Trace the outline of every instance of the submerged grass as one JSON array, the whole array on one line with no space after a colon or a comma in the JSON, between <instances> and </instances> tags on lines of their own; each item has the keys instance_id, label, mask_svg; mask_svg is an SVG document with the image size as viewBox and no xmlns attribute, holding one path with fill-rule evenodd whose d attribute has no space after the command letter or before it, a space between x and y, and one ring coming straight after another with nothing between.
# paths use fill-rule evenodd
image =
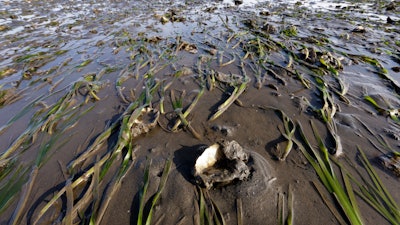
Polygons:
<instances>
[{"instance_id":1,"label":"submerged grass","mask_svg":"<svg viewBox=\"0 0 400 225\"><path fill-rule=\"evenodd\" d=\"M27 174L29 171L29 167L19 166L12 164L13 165L9 165L8 169L1 171L1 176L4 177L8 176L7 180L8 179L5 183L0 185L0 213L1 213L5 210L20 191L21 189L28 179Z\"/></svg>"}]
</instances>

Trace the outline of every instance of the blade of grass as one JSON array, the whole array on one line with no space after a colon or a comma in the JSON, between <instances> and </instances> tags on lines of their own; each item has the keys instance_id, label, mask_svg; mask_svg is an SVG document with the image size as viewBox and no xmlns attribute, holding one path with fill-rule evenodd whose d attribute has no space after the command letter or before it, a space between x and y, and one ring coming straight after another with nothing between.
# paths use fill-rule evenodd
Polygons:
<instances>
[{"instance_id":1,"label":"blade of grass","mask_svg":"<svg viewBox=\"0 0 400 225\"><path fill-rule=\"evenodd\" d=\"M134 163L130 161L133 160L132 152L136 151L137 147L134 151L130 146L128 150L128 151L123 160L122 164L119 169L118 173L115 180L112 183L111 191L110 192L107 196L104 202L102 203L98 212L97 218L94 219L97 225L101 224L102 220L107 209L111 201L115 195L119 190L122 184L122 182L130 169L134 167Z\"/></svg>"},{"instance_id":2,"label":"blade of grass","mask_svg":"<svg viewBox=\"0 0 400 225\"><path fill-rule=\"evenodd\" d=\"M283 193L279 192L278 195L278 204L277 202L278 206L277 205L278 209L278 225L284 225L285 218L284 220L285 214L284 201L284 197Z\"/></svg>"},{"instance_id":3,"label":"blade of grass","mask_svg":"<svg viewBox=\"0 0 400 225\"><path fill-rule=\"evenodd\" d=\"M235 86L233 91L228 99L218 107L217 112L215 112L213 116L210 117L209 121L212 121L216 119L226 111L239 97L244 91L246 88L248 82L244 82L239 86Z\"/></svg>"},{"instance_id":4,"label":"blade of grass","mask_svg":"<svg viewBox=\"0 0 400 225\"><path fill-rule=\"evenodd\" d=\"M364 152L363 152L359 146L358 149L361 157L361 161L369 176L372 182L367 182L366 188L361 189L365 191L360 193L364 200L368 199L368 203L372 206L379 212L389 221L393 224L396 224L396 222L400 221L400 208L394 200L391 195L385 187L374 169L368 160ZM361 186L358 184L359 188Z\"/></svg>"},{"instance_id":5,"label":"blade of grass","mask_svg":"<svg viewBox=\"0 0 400 225\"><path fill-rule=\"evenodd\" d=\"M10 225L11 224L15 225L20 224L21 217L23 212L24 212L27 202L28 198L29 197L32 190L33 185L35 180L38 173L38 167L34 166L30 175L29 179L24 185L23 192L21 195L20 199L16 208L14 211L14 212L10 221Z\"/></svg>"},{"instance_id":6,"label":"blade of grass","mask_svg":"<svg viewBox=\"0 0 400 225\"><path fill-rule=\"evenodd\" d=\"M11 176L9 180L7 180L5 184L0 185L0 214L5 211L11 202L11 200L15 198L18 193L26 182L28 178L26 175L28 171L28 168L24 168L23 166L19 166L19 167L13 170L13 174Z\"/></svg>"},{"instance_id":7,"label":"blade of grass","mask_svg":"<svg viewBox=\"0 0 400 225\"><path fill-rule=\"evenodd\" d=\"M301 134L308 147L313 153L317 161L314 160L304 148L299 147L314 168L324 185L327 189L336 199L340 205L349 221L353 225L359 225L363 224L360 213L357 206L351 204L357 204L351 201L348 193L344 189L341 185L339 181L332 168L330 161L328 152L326 147L323 143L321 138L318 133L315 126L312 122L311 124L313 131L318 143L320 151L322 152L322 158L318 155L320 155L309 143L301 128L300 130ZM299 146L302 143L296 142Z\"/></svg>"},{"instance_id":8,"label":"blade of grass","mask_svg":"<svg viewBox=\"0 0 400 225\"><path fill-rule=\"evenodd\" d=\"M203 86L200 90L200 91L196 96L195 98L190 105L185 111L182 115L184 119L185 118L186 119L188 115L192 112L195 106L204 93L205 87ZM180 125L182 121L180 120L178 120L172 128L172 129L170 130L175 131L177 130L179 125Z\"/></svg>"},{"instance_id":9,"label":"blade of grass","mask_svg":"<svg viewBox=\"0 0 400 225\"><path fill-rule=\"evenodd\" d=\"M284 125L285 134L282 133L282 134L287 140L287 144L283 153L284 154L280 156L277 158L281 161L285 161L286 159L293 147L293 140L292 140L296 130L296 127L292 120L282 111L277 109L274 111L278 111L281 114Z\"/></svg>"},{"instance_id":10,"label":"blade of grass","mask_svg":"<svg viewBox=\"0 0 400 225\"><path fill-rule=\"evenodd\" d=\"M138 214L137 225L142 225L143 223L144 210L145 202L145 197L148 189L149 183L149 174L151 162L151 158L147 163L145 168L143 181L143 185L139 195L140 202Z\"/></svg>"},{"instance_id":11,"label":"blade of grass","mask_svg":"<svg viewBox=\"0 0 400 225\"><path fill-rule=\"evenodd\" d=\"M341 225L345 225L348 223L346 222L345 222L340 213L337 209L335 205L333 204L331 200L328 200L328 198L324 193L322 189L322 186L318 183L314 181L312 181L312 183L317 190L321 197L324 202L330 210L337 220Z\"/></svg>"},{"instance_id":12,"label":"blade of grass","mask_svg":"<svg viewBox=\"0 0 400 225\"><path fill-rule=\"evenodd\" d=\"M150 208L149 213L146 220L146 225L150 225L153 216L153 212L154 208L158 201L161 196L161 194L165 187L168 177L169 173L171 168L172 160L168 159L164 167L164 169L161 178L160 183L158 187L158 189L154 197L153 198L152 203Z\"/></svg>"},{"instance_id":13,"label":"blade of grass","mask_svg":"<svg viewBox=\"0 0 400 225\"><path fill-rule=\"evenodd\" d=\"M90 168L73 182L72 182L71 186L73 189L86 182L95 172L97 167L104 164L107 160L109 155L108 153L107 155L100 159L95 165ZM64 185L53 197L39 212L33 224L37 224L38 222L41 218L54 204L66 191L66 189Z\"/></svg>"},{"instance_id":14,"label":"blade of grass","mask_svg":"<svg viewBox=\"0 0 400 225\"><path fill-rule=\"evenodd\" d=\"M243 211L242 200L239 198L237 198L236 201L237 215L238 225L243 225Z\"/></svg>"},{"instance_id":15,"label":"blade of grass","mask_svg":"<svg viewBox=\"0 0 400 225\"><path fill-rule=\"evenodd\" d=\"M68 179L65 186L66 188L67 207L65 214L65 219L63 224L68 225L72 225L73 223L73 214L72 216L74 201L73 194L73 190L71 186L71 179Z\"/></svg>"},{"instance_id":16,"label":"blade of grass","mask_svg":"<svg viewBox=\"0 0 400 225\"><path fill-rule=\"evenodd\" d=\"M293 225L294 208L294 204L293 191L291 188L291 187L289 184L288 191L288 214L286 222L287 225Z\"/></svg>"}]
</instances>

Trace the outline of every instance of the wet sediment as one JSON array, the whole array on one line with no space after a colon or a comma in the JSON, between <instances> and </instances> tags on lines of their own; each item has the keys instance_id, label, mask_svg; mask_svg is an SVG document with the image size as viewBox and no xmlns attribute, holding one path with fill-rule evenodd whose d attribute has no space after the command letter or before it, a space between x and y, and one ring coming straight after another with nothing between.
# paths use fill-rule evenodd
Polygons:
<instances>
[{"instance_id":1,"label":"wet sediment","mask_svg":"<svg viewBox=\"0 0 400 225\"><path fill-rule=\"evenodd\" d=\"M242 1L212 1L208 2L160 1L151 4L147 2L103 1L45 2L1 1L4 9L0 9L0 153L1 223L37 223L72 222L87 223L91 219L101 224L136 224L142 213L146 218L158 190L160 195L153 212L153 222L168 224L197 224L202 218L201 205L205 203L207 211L230 224L277 224L279 219L293 216L294 223L309 224L338 224L348 220L333 195L324 187L301 147L312 153L312 148L325 147L337 174L345 174L339 164L357 179L369 176L360 151L364 152L395 202L399 202L398 151L400 77L398 70L400 57L398 2L377 3L373 1L315 4L296 2ZM199 146L208 146L221 140L236 141L247 151L250 176L222 186L205 189L193 182L193 169ZM366 224L391 224L391 220L383 217L357 195L362 218ZM327 202L335 203L340 212L335 215ZM168 159L172 162L170 170L165 170Z\"/></svg>"}]
</instances>

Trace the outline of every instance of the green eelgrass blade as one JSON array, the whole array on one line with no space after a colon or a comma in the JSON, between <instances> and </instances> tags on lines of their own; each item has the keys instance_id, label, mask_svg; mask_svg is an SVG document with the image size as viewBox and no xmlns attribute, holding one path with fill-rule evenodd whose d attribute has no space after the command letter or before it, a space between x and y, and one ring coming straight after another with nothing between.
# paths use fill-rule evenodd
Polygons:
<instances>
[{"instance_id":1,"label":"green eelgrass blade","mask_svg":"<svg viewBox=\"0 0 400 225\"><path fill-rule=\"evenodd\" d=\"M110 192L107 196L106 198L99 208L97 218L94 212L93 215L91 219L96 225L101 224L104 215L109 205L115 194L119 191L120 187L121 187L122 181L125 177L128 171L133 167L134 163L130 161L134 158L132 158L132 152L137 150L135 148L134 151L131 145L128 147L128 151L126 154L118 171L117 176L113 179Z\"/></svg>"},{"instance_id":2,"label":"green eelgrass blade","mask_svg":"<svg viewBox=\"0 0 400 225\"><path fill-rule=\"evenodd\" d=\"M325 168L325 163L323 163L321 157L311 145L303 132L303 129L300 123L298 123L300 133L304 142L305 142L307 146L312 152L314 156L314 157L305 149L301 143L301 142L296 139L294 139L294 141L299 148L313 167L324 185L328 190L331 194L332 191L329 184L327 179L324 175L323 169Z\"/></svg>"},{"instance_id":3,"label":"green eelgrass blade","mask_svg":"<svg viewBox=\"0 0 400 225\"><path fill-rule=\"evenodd\" d=\"M67 200L66 215L64 221L65 221L64 224L67 225L72 225L73 223L72 219L73 215L72 216L74 200L73 195L73 190L71 184L71 179L68 179L65 186L66 188L66 196Z\"/></svg>"},{"instance_id":4,"label":"green eelgrass blade","mask_svg":"<svg viewBox=\"0 0 400 225\"><path fill-rule=\"evenodd\" d=\"M312 181L312 183L317 190L321 197L324 202L330 210L337 220L341 225L345 225L347 224L342 217L336 207L332 201L328 200L328 198L324 193L322 189L322 187L319 183Z\"/></svg>"},{"instance_id":5,"label":"green eelgrass blade","mask_svg":"<svg viewBox=\"0 0 400 225\"><path fill-rule=\"evenodd\" d=\"M25 209L28 198L29 197L32 190L33 184L37 176L38 172L38 167L36 166L34 166L28 180L24 185L25 186L17 206L14 212L13 213L11 220L10 220L12 223L14 225L20 224L21 215Z\"/></svg>"},{"instance_id":6,"label":"green eelgrass blade","mask_svg":"<svg viewBox=\"0 0 400 225\"><path fill-rule=\"evenodd\" d=\"M317 139L318 145L319 148L322 153L323 158L317 158L319 163L322 164L323 171L326 171L324 172L330 174L334 177L336 177L335 175L332 167L329 160L329 155L328 150L322 140L313 122L311 120L311 126L314 133L315 138ZM319 155L317 152L315 155Z\"/></svg>"},{"instance_id":7,"label":"green eelgrass blade","mask_svg":"<svg viewBox=\"0 0 400 225\"><path fill-rule=\"evenodd\" d=\"M139 195L140 202L138 216L137 225L142 225L143 223L143 217L145 202L145 198L149 184L149 174L151 162L151 158L150 161L149 159L145 168L143 186L141 191Z\"/></svg>"},{"instance_id":8,"label":"green eelgrass blade","mask_svg":"<svg viewBox=\"0 0 400 225\"><path fill-rule=\"evenodd\" d=\"M198 191L200 196L199 204L200 212L200 225L211 225L213 224L212 219L213 214L209 211L206 199L205 194L202 188L198 187Z\"/></svg>"},{"instance_id":9,"label":"green eelgrass blade","mask_svg":"<svg viewBox=\"0 0 400 225\"><path fill-rule=\"evenodd\" d=\"M360 148L358 148L361 156L362 156L362 161L367 170L368 173L370 177L373 181L376 188L378 189L379 193L382 193L382 196L385 196L387 201L386 202L391 204L392 205L396 205L396 203L387 190L383 185L382 182L379 177L374 170L372 166L369 162L364 153Z\"/></svg>"},{"instance_id":10,"label":"green eelgrass blade","mask_svg":"<svg viewBox=\"0 0 400 225\"><path fill-rule=\"evenodd\" d=\"M212 224L221 225L226 225L226 223L223 215L221 211L217 205L209 195L207 191L198 186L195 187L197 187L197 191L199 198L199 219L198 223L201 225L214 225ZM241 212L241 201L237 201L240 206L238 206L238 211L240 207L240 214Z\"/></svg>"},{"instance_id":11,"label":"green eelgrass blade","mask_svg":"<svg viewBox=\"0 0 400 225\"><path fill-rule=\"evenodd\" d=\"M216 119L226 111L239 97L244 91L246 88L248 82L244 82L239 86L235 86L233 92L232 92L230 97L223 103L219 106L217 112L213 113L215 114L211 116L209 120L212 121Z\"/></svg>"},{"instance_id":12,"label":"green eelgrass blade","mask_svg":"<svg viewBox=\"0 0 400 225\"><path fill-rule=\"evenodd\" d=\"M102 165L107 161L108 157L109 154L108 154L102 158L92 167L79 177L71 184L72 188L76 188L77 187L81 184L87 182L88 177L92 176L95 172L95 175L99 169L100 165ZM39 212L36 219L34 220L34 224L37 224L38 222L45 213L49 210L51 206L53 206L56 201L66 192L66 190L65 185L61 190L53 196L53 197Z\"/></svg>"},{"instance_id":13,"label":"green eelgrass blade","mask_svg":"<svg viewBox=\"0 0 400 225\"><path fill-rule=\"evenodd\" d=\"M282 111L278 109L275 109L275 111L277 111L282 115L282 119L284 124L284 128L285 134L282 133L282 134L287 140L287 144L284 151L282 155L278 156L278 159L281 161L285 161L287 157L291 151L293 147L293 136L296 130L296 126L295 125L289 117Z\"/></svg>"},{"instance_id":14,"label":"green eelgrass blade","mask_svg":"<svg viewBox=\"0 0 400 225\"><path fill-rule=\"evenodd\" d=\"M394 200L388 191L384 186L382 182L365 155L359 146L358 150L361 156L361 162L366 170L372 182L366 182L366 185L362 185L357 182L357 184L362 192L357 193L369 204L383 216L389 221L393 224L397 224L400 220L400 208Z\"/></svg>"},{"instance_id":15,"label":"green eelgrass blade","mask_svg":"<svg viewBox=\"0 0 400 225\"><path fill-rule=\"evenodd\" d=\"M293 225L294 208L293 207L294 201L293 196L293 192L289 184L288 193L288 214L286 222L287 225Z\"/></svg>"},{"instance_id":16,"label":"green eelgrass blade","mask_svg":"<svg viewBox=\"0 0 400 225\"><path fill-rule=\"evenodd\" d=\"M23 168L21 165L20 167L16 169L12 175L9 180L5 181L5 184L0 185L0 214L4 211L11 202L11 201L21 189L28 179L26 175L28 171L28 168Z\"/></svg>"},{"instance_id":17,"label":"green eelgrass blade","mask_svg":"<svg viewBox=\"0 0 400 225\"><path fill-rule=\"evenodd\" d=\"M344 170L341 170L343 179L344 185L346 189L347 194L350 201L351 206L354 208L354 212L357 213L358 217L362 218L361 217L360 212L354 193L354 191L350 182L349 178L347 174L345 174Z\"/></svg>"},{"instance_id":18,"label":"green eelgrass blade","mask_svg":"<svg viewBox=\"0 0 400 225\"><path fill-rule=\"evenodd\" d=\"M176 97L175 94L174 90L171 90L170 95L172 106L174 110L177 109L182 109L183 107L183 100L186 94L186 92L184 91L181 93L180 97Z\"/></svg>"},{"instance_id":19,"label":"green eelgrass blade","mask_svg":"<svg viewBox=\"0 0 400 225\"><path fill-rule=\"evenodd\" d=\"M208 197L212 205L212 211L213 209L212 213L214 217L214 222L218 225L226 225L226 224L225 220L221 211L214 201L214 200L209 197Z\"/></svg>"},{"instance_id":20,"label":"green eelgrass blade","mask_svg":"<svg viewBox=\"0 0 400 225\"><path fill-rule=\"evenodd\" d=\"M25 115L35 106L35 104L47 96L43 95L41 95L32 101L26 106L18 113L9 120L6 124L1 127L0 128L0 134L6 130L10 125Z\"/></svg>"},{"instance_id":21,"label":"green eelgrass blade","mask_svg":"<svg viewBox=\"0 0 400 225\"><path fill-rule=\"evenodd\" d=\"M171 166L172 162L172 160L168 159L164 168L160 182L157 192L154 197L152 201L152 204L148 215L146 221L146 225L150 225L153 214L153 210L158 201L165 186L167 181Z\"/></svg>"},{"instance_id":22,"label":"green eelgrass blade","mask_svg":"<svg viewBox=\"0 0 400 225\"><path fill-rule=\"evenodd\" d=\"M279 225L292 225L293 223L293 194L291 188L289 184L288 191L287 204L285 204L285 197L284 193L280 192L278 194L277 208L278 208L277 212L278 222ZM287 216L285 215L286 213L286 208L287 210ZM285 218L286 216L286 220Z\"/></svg>"},{"instance_id":23,"label":"green eelgrass blade","mask_svg":"<svg viewBox=\"0 0 400 225\"><path fill-rule=\"evenodd\" d=\"M54 148L57 149L62 146L70 140L72 138L64 139L60 144L58 141L61 136L61 134L58 134L56 135L51 136L50 140L44 143L40 146L39 152L35 162L36 166L40 168L49 158L48 153L54 146L55 144L59 144Z\"/></svg>"},{"instance_id":24,"label":"green eelgrass blade","mask_svg":"<svg viewBox=\"0 0 400 225\"><path fill-rule=\"evenodd\" d=\"M200 225L202 225L206 224L207 217L207 212L205 204L204 196L202 191L200 187L196 187L198 188L199 198L199 213Z\"/></svg>"},{"instance_id":25,"label":"green eelgrass blade","mask_svg":"<svg viewBox=\"0 0 400 225\"><path fill-rule=\"evenodd\" d=\"M302 144L297 141L296 142L303 153L309 161L314 168L318 175L321 180L327 189L336 199L342 208L349 221L353 225L359 225L363 224L360 213L357 206L352 204L357 204L351 201L349 195L344 189L340 183L332 168L326 146L323 143L314 125L311 123L312 128L315 136L318 142L319 148L323 155L323 158L321 158L319 153L310 145L301 128L300 130L301 134L309 149L311 149L317 161L302 147L299 146Z\"/></svg>"},{"instance_id":26,"label":"green eelgrass blade","mask_svg":"<svg viewBox=\"0 0 400 225\"><path fill-rule=\"evenodd\" d=\"M203 86L198 94L190 105L185 111L183 114L183 118L187 118L187 117L191 112L194 108L195 106L198 102L201 97L204 93L205 87ZM179 125L180 125L182 121L180 120L178 120L175 124L171 130L174 131L176 131L177 130Z\"/></svg>"},{"instance_id":27,"label":"green eelgrass blade","mask_svg":"<svg viewBox=\"0 0 400 225\"><path fill-rule=\"evenodd\" d=\"M284 203L284 197L283 193L279 192L278 195L278 203L277 201L278 207L278 225L284 225L284 220L285 222L284 216L285 212Z\"/></svg>"},{"instance_id":28,"label":"green eelgrass blade","mask_svg":"<svg viewBox=\"0 0 400 225\"><path fill-rule=\"evenodd\" d=\"M368 102L380 113L382 113L386 111L385 109L378 105L378 103L370 96L364 96L364 99Z\"/></svg>"}]
</instances>

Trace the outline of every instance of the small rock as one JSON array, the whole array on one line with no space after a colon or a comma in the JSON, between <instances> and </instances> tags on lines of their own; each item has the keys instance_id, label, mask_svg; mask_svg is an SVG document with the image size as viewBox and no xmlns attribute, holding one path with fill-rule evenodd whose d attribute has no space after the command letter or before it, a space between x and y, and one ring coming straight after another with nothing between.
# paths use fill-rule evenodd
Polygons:
<instances>
[{"instance_id":1,"label":"small rock","mask_svg":"<svg viewBox=\"0 0 400 225\"><path fill-rule=\"evenodd\" d=\"M396 8L395 2L394 1L390 2L386 7L386 10L390 11L391 10L395 10Z\"/></svg>"},{"instance_id":2,"label":"small rock","mask_svg":"<svg viewBox=\"0 0 400 225\"><path fill-rule=\"evenodd\" d=\"M161 16L160 21L163 25L164 24L170 21L169 20L166 16Z\"/></svg>"},{"instance_id":3,"label":"small rock","mask_svg":"<svg viewBox=\"0 0 400 225\"><path fill-rule=\"evenodd\" d=\"M390 24L394 24L397 22L389 17L387 17L387 23Z\"/></svg>"},{"instance_id":4,"label":"small rock","mask_svg":"<svg viewBox=\"0 0 400 225\"><path fill-rule=\"evenodd\" d=\"M235 0L234 3L235 5L239 5L243 4L243 0Z\"/></svg>"},{"instance_id":5,"label":"small rock","mask_svg":"<svg viewBox=\"0 0 400 225\"><path fill-rule=\"evenodd\" d=\"M259 13L261 16L269 16L272 14L268 11L263 11Z\"/></svg>"},{"instance_id":6,"label":"small rock","mask_svg":"<svg viewBox=\"0 0 400 225\"><path fill-rule=\"evenodd\" d=\"M233 135L235 128L229 126L223 125L213 125L212 128L215 131L219 132L223 135L229 137Z\"/></svg>"},{"instance_id":7,"label":"small rock","mask_svg":"<svg viewBox=\"0 0 400 225\"><path fill-rule=\"evenodd\" d=\"M378 157L378 160L384 168L390 171L395 175L398 177L400 177L400 153L396 152L392 152L394 153L389 153Z\"/></svg>"},{"instance_id":8,"label":"small rock","mask_svg":"<svg viewBox=\"0 0 400 225\"><path fill-rule=\"evenodd\" d=\"M400 67L393 67L391 68L394 72L399 73L400 71Z\"/></svg>"},{"instance_id":9,"label":"small rock","mask_svg":"<svg viewBox=\"0 0 400 225\"><path fill-rule=\"evenodd\" d=\"M258 29L257 21L254 19L246 19L248 20L244 20L243 23L244 25L251 29Z\"/></svg>"},{"instance_id":10,"label":"small rock","mask_svg":"<svg viewBox=\"0 0 400 225\"><path fill-rule=\"evenodd\" d=\"M276 27L270 24L265 24L262 28L263 31L268 34L273 34L277 33L277 31Z\"/></svg>"},{"instance_id":11,"label":"small rock","mask_svg":"<svg viewBox=\"0 0 400 225\"><path fill-rule=\"evenodd\" d=\"M352 30L352 32L359 33L365 33L366 31L366 29L362 26L358 26Z\"/></svg>"}]
</instances>

